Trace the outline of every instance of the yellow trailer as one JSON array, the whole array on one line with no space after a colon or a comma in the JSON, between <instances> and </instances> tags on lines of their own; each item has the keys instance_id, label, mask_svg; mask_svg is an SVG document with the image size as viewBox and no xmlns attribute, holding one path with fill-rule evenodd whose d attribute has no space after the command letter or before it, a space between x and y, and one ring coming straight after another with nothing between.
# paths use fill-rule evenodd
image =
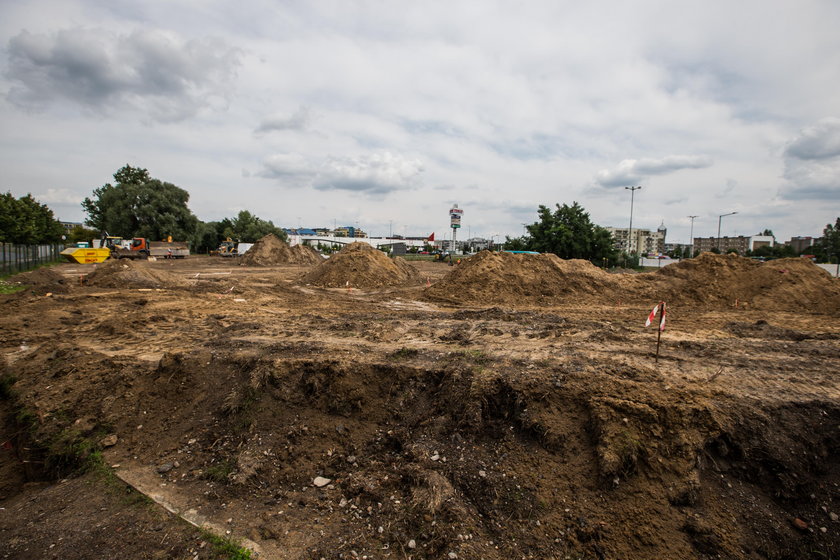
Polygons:
<instances>
[{"instance_id":1,"label":"yellow trailer","mask_svg":"<svg viewBox=\"0 0 840 560\"><path fill-rule=\"evenodd\" d=\"M61 253L65 259L71 262L82 264L91 263L102 263L110 257L110 251L107 247L101 248L85 248L72 247L64 249Z\"/></svg>"}]
</instances>

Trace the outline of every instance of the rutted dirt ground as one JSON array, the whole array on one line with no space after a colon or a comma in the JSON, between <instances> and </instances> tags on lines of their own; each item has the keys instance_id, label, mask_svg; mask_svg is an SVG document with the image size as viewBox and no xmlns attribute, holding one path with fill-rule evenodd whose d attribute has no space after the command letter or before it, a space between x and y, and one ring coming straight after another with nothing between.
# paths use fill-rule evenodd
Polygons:
<instances>
[{"instance_id":1,"label":"rutted dirt ground","mask_svg":"<svg viewBox=\"0 0 840 560\"><path fill-rule=\"evenodd\" d=\"M470 270L433 263L415 263L423 284L365 290L319 287L299 282L310 266L242 267L227 259L195 258L119 266L124 282L81 282L89 267L60 264L28 291L3 298L3 430L0 444L0 558L211 558L215 553L202 535L179 518L141 500L108 472L73 475L79 456L102 451L103 467L190 520L253 546L261 558L651 558L836 558L840 553L840 316L834 304L838 283L828 284L821 305L780 311L757 295L746 309L724 293L701 301L672 293L659 361L654 363L656 332L643 321L660 296L650 286L634 298L618 291L645 276L599 278L610 292L595 300L589 290L546 292L540 302L517 296L494 298L511 280L503 278L481 289L452 281ZM793 264L767 278L794 294Z\"/></svg>"}]
</instances>

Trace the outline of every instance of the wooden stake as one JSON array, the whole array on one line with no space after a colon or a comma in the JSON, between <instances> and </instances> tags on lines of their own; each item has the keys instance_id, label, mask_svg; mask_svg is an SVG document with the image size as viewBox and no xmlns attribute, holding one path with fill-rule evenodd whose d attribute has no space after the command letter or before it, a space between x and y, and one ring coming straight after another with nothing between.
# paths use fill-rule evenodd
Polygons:
<instances>
[{"instance_id":1,"label":"wooden stake","mask_svg":"<svg viewBox=\"0 0 840 560\"><path fill-rule=\"evenodd\" d=\"M658 359L660 347L661 335L662 331L658 330L657 342L655 358L655 363L658 363Z\"/></svg>"}]
</instances>

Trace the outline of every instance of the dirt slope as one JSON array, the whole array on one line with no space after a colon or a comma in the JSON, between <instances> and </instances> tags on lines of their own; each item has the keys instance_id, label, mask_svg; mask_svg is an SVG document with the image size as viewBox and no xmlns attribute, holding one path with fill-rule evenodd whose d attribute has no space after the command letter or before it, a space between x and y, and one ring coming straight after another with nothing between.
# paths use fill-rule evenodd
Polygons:
<instances>
[{"instance_id":1,"label":"dirt slope","mask_svg":"<svg viewBox=\"0 0 840 560\"><path fill-rule=\"evenodd\" d=\"M366 243L356 242L345 247L302 277L298 283L331 288L340 288L347 287L365 289L417 284L422 281L416 269L399 256L393 259Z\"/></svg>"}]
</instances>

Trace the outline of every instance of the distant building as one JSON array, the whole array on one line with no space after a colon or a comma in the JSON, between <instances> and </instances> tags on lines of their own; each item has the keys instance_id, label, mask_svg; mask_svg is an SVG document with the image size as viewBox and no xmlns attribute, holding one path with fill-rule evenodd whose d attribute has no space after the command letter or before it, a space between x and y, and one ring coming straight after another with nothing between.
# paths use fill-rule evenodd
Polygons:
<instances>
[{"instance_id":1,"label":"distant building","mask_svg":"<svg viewBox=\"0 0 840 560\"><path fill-rule=\"evenodd\" d=\"M75 222L59 221L59 222L67 233L71 232L74 228L79 227L84 227L84 224L80 222Z\"/></svg>"},{"instance_id":2,"label":"distant building","mask_svg":"<svg viewBox=\"0 0 840 560\"><path fill-rule=\"evenodd\" d=\"M749 246L749 250L753 251L761 247L768 247L772 248L775 244L775 236L756 235L751 237L750 236Z\"/></svg>"},{"instance_id":3,"label":"distant building","mask_svg":"<svg viewBox=\"0 0 840 560\"><path fill-rule=\"evenodd\" d=\"M605 227L613 236L616 248L630 253L649 254L660 254L665 252L665 242L667 231L663 223L655 232L648 229L633 228L631 237L629 228L625 228Z\"/></svg>"},{"instance_id":4,"label":"distant building","mask_svg":"<svg viewBox=\"0 0 840 560\"><path fill-rule=\"evenodd\" d=\"M809 250L809 248L814 246L819 239L808 236L806 237L793 237L788 241L784 244L790 246L796 254L801 254Z\"/></svg>"},{"instance_id":5,"label":"distant building","mask_svg":"<svg viewBox=\"0 0 840 560\"><path fill-rule=\"evenodd\" d=\"M726 253L735 252L743 255L750 247L750 237L744 236L730 237L726 236L722 237L695 238L693 246L695 253L712 251L715 247L722 253Z\"/></svg>"},{"instance_id":6,"label":"distant building","mask_svg":"<svg viewBox=\"0 0 840 560\"><path fill-rule=\"evenodd\" d=\"M335 237L364 238L368 238L368 234L359 228L356 228L352 226L343 226L335 229L333 233Z\"/></svg>"}]
</instances>

